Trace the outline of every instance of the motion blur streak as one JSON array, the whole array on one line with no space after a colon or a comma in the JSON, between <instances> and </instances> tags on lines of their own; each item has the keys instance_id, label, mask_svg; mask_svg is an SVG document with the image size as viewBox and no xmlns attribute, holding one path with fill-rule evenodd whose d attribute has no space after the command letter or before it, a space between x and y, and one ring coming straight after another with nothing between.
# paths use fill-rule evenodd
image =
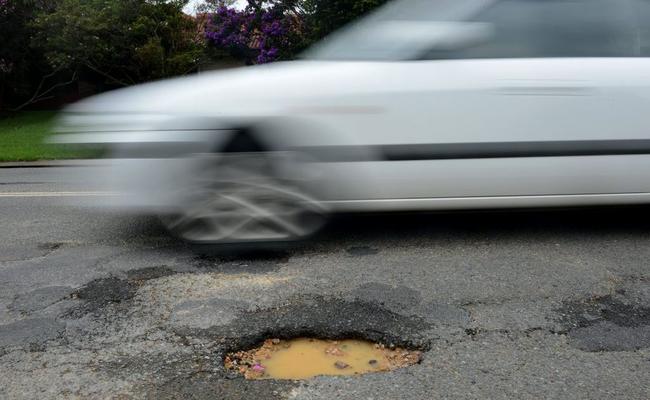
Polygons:
<instances>
[{"instance_id":1,"label":"motion blur streak","mask_svg":"<svg viewBox=\"0 0 650 400\"><path fill-rule=\"evenodd\" d=\"M62 115L57 142L101 146L112 161L91 178L107 186L100 191L124 193L111 199L110 205L157 213L169 230L186 240L202 243L230 243L299 240L316 232L334 211L361 211L500 208L648 203L650 199L650 136L647 112L650 102L650 1L642 0L397 0L321 42L297 61L218 72L148 84L94 97L72 106Z\"/></svg>"},{"instance_id":2,"label":"motion blur streak","mask_svg":"<svg viewBox=\"0 0 650 400\"><path fill-rule=\"evenodd\" d=\"M6 198L25 197L74 197L97 196L113 196L118 195L113 193L91 192L6 192L4 193L0 193L0 197Z\"/></svg>"}]
</instances>

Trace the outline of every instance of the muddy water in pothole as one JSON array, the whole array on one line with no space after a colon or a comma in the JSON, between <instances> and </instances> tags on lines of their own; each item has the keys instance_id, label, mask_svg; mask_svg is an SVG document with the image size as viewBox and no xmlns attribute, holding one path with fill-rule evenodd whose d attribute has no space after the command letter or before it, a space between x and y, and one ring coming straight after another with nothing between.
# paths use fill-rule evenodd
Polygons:
<instances>
[{"instance_id":1,"label":"muddy water in pothole","mask_svg":"<svg viewBox=\"0 0 650 400\"><path fill-rule=\"evenodd\" d=\"M289 379L300 380L322 375L357 375L375 372L385 372L415 364L420 361L421 352L401 349L388 349L381 345L359 340L345 340L337 341L300 338L287 341L281 341L277 339L267 340L261 347L248 351L243 351L231 354L226 359L226 367L240 372L248 379Z\"/></svg>"}]
</instances>

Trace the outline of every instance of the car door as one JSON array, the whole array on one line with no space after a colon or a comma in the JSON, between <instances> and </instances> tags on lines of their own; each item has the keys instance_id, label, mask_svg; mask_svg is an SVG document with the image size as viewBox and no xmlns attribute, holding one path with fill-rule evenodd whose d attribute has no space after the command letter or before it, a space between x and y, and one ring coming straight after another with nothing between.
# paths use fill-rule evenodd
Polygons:
<instances>
[{"instance_id":1,"label":"car door","mask_svg":"<svg viewBox=\"0 0 650 400\"><path fill-rule=\"evenodd\" d=\"M484 43L467 48L432 52L419 60L385 64L376 69L390 95L377 101L391 112L370 122L363 141L381 149L386 160L376 165L377 174L382 180L382 196L386 198L451 198L525 196L564 196L614 194L650 192L650 179L646 176L650 166L650 135L647 112L650 94L650 60L643 57L648 53L647 2L642 0L501 0L488 3L469 20L494 26L494 35Z\"/></svg>"}]
</instances>

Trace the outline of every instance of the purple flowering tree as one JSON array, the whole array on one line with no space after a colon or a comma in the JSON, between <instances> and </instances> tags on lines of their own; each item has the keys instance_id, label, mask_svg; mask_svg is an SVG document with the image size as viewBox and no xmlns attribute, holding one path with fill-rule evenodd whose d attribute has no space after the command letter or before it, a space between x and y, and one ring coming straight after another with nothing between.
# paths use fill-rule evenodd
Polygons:
<instances>
[{"instance_id":1,"label":"purple flowering tree","mask_svg":"<svg viewBox=\"0 0 650 400\"><path fill-rule=\"evenodd\" d=\"M272 62L281 59L291 58L303 45L303 16L298 8L289 6L286 2L249 0L247 7L241 11L224 5L217 8L216 12L210 15L206 25L205 36L209 43L217 48L227 51L236 58L245 60L248 64L260 64Z\"/></svg>"}]
</instances>

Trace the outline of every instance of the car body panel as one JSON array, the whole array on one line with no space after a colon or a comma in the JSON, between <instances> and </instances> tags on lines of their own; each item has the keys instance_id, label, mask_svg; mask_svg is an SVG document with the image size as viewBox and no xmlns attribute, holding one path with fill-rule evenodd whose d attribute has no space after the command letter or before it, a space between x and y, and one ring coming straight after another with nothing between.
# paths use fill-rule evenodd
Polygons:
<instances>
[{"instance_id":1,"label":"car body panel","mask_svg":"<svg viewBox=\"0 0 650 400\"><path fill-rule=\"evenodd\" d=\"M298 62L161 82L109 93L71 107L71 117L103 115L96 133L60 137L62 141L112 142L116 158L129 150L136 159L139 146L153 159L158 151L151 143L171 143L164 157L182 158L220 147L239 126L260 126L269 141L284 149L336 149L340 153L354 149L355 157L347 162L327 161L319 163L313 186L327 188L318 194L325 201L568 195L640 193L650 191L650 182L647 178L650 154L572 155L534 157L508 156L492 158L481 155L481 148L498 142L513 147L527 143L552 144L650 139L646 115L650 93L650 59L618 59L517 59L352 63ZM416 159L389 160L380 149L409 145L418 150L430 145L474 145L477 154L473 158L438 159L434 151L428 160L420 153ZM158 181L149 177L138 177L133 166L114 169L112 183L121 179L136 181L124 187L140 188L139 180ZM141 119L151 125L148 131L121 115L140 108L134 115L153 114L159 118ZM158 171L178 168L171 165L143 169ZM187 121L193 121L192 129L178 130ZM196 145L180 146L181 141Z\"/></svg>"},{"instance_id":2,"label":"car body panel","mask_svg":"<svg viewBox=\"0 0 650 400\"><path fill-rule=\"evenodd\" d=\"M159 211L174 207L209 160L218 162L234 151L253 164L268 156L282 163L282 176L333 211L370 210L494 208L620 204L647 202L650 191L650 135L647 111L650 107L650 2L642 0L438 0L395 0L315 46L306 56L312 59L214 72L141 85L96 96L69 107L61 120L59 142L104 145L113 159L96 179L121 193L119 204ZM273 174L275 168L268 168L256 174ZM271 182L278 182L275 176L265 177Z\"/></svg>"}]
</instances>

